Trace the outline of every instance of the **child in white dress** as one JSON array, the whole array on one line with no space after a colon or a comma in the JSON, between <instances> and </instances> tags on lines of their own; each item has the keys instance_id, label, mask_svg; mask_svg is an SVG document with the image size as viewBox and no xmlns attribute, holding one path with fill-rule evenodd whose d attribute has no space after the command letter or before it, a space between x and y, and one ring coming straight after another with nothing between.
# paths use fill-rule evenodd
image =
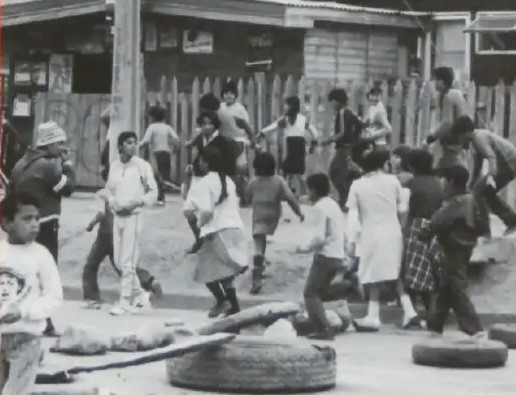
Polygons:
<instances>
[{"instance_id":1,"label":"child in white dress","mask_svg":"<svg viewBox=\"0 0 516 395\"><path fill-rule=\"evenodd\" d=\"M364 137L374 142L376 146L386 146L388 138L393 130L388 118L387 112L381 100L382 91L381 88L375 87L370 90L367 96L370 105L368 109L366 117L364 121L365 126Z\"/></svg>"}]
</instances>

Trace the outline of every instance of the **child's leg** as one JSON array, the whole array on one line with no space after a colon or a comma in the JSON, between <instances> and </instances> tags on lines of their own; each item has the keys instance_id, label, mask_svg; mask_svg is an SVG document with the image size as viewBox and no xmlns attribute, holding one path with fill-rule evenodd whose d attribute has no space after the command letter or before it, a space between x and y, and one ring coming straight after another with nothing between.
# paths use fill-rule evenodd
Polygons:
<instances>
[{"instance_id":1,"label":"child's leg","mask_svg":"<svg viewBox=\"0 0 516 395\"><path fill-rule=\"evenodd\" d=\"M38 369L41 347L41 343L40 338L29 334L18 333L16 334L3 334L1 339L2 361L2 374L0 386L0 393L5 394L30 394L36 378Z\"/></svg>"},{"instance_id":2,"label":"child's leg","mask_svg":"<svg viewBox=\"0 0 516 395\"><path fill-rule=\"evenodd\" d=\"M418 320L418 315L414 308L414 306L409 296L406 292L402 281L398 280L396 284L397 291L404 314L403 323L403 327L407 327L415 323L416 320Z\"/></svg>"},{"instance_id":3,"label":"child's leg","mask_svg":"<svg viewBox=\"0 0 516 395\"><path fill-rule=\"evenodd\" d=\"M444 330L444 325L448 317L451 306L451 297L447 279L443 278L437 298L435 304L435 308L429 315L427 323L427 327L429 331L437 333L442 334Z\"/></svg>"},{"instance_id":4,"label":"child's leg","mask_svg":"<svg viewBox=\"0 0 516 395\"><path fill-rule=\"evenodd\" d=\"M265 258L264 256L266 248L266 234L257 234L253 236L255 249L253 250L255 251L252 274L252 285L250 293L252 294L256 294L260 293L263 285L262 281L264 270L264 266Z\"/></svg>"},{"instance_id":5,"label":"child's leg","mask_svg":"<svg viewBox=\"0 0 516 395\"><path fill-rule=\"evenodd\" d=\"M459 327L465 334L472 335L484 331L477 313L467 293L467 283L465 279L460 277L456 278L452 277L449 281L449 288L451 308L453 309L458 322Z\"/></svg>"},{"instance_id":6,"label":"child's leg","mask_svg":"<svg viewBox=\"0 0 516 395\"><path fill-rule=\"evenodd\" d=\"M240 312L240 307L235 288L233 283L234 277L228 277L228 278L221 280L220 283L223 289L227 299L230 304L230 308L227 312L227 316L233 314Z\"/></svg>"},{"instance_id":7,"label":"child's leg","mask_svg":"<svg viewBox=\"0 0 516 395\"><path fill-rule=\"evenodd\" d=\"M378 284L369 284L368 287L369 298L367 315L362 319L357 321L365 326L379 327L381 323L380 314L380 305L379 298L380 292Z\"/></svg>"},{"instance_id":8,"label":"child's leg","mask_svg":"<svg viewBox=\"0 0 516 395\"><path fill-rule=\"evenodd\" d=\"M202 245L202 241L200 238L200 230L197 224L197 218L194 216L188 216L187 219L189 225L193 233L195 238L195 242L194 244L189 251L190 255L196 253L200 249Z\"/></svg>"},{"instance_id":9,"label":"child's leg","mask_svg":"<svg viewBox=\"0 0 516 395\"><path fill-rule=\"evenodd\" d=\"M219 316L226 308L227 297L221 284L219 281L215 281L206 284L207 287L212 294L215 298L216 303L211 309L209 313L209 317L212 318Z\"/></svg>"},{"instance_id":10,"label":"child's leg","mask_svg":"<svg viewBox=\"0 0 516 395\"><path fill-rule=\"evenodd\" d=\"M83 296L85 300L101 302L97 278L100 265L109 253L109 244L111 240L105 240L105 235L98 234L88 256L86 265L84 266L82 279L83 283Z\"/></svg>"}]
</instances>

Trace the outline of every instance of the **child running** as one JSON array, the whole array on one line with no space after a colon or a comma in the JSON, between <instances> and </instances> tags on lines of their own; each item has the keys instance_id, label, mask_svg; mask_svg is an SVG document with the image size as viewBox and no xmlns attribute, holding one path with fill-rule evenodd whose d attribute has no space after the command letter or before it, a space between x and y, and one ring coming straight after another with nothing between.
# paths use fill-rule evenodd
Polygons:
<instances>
[{"instance_id":1,"label":"child running","mask_svg":"<svg viewBox=\"0 0 516 395\"><path fill-rule=\"evenodd\" d=\"M382 89L378 87L373 87L368 93L367 98L370 104L364 123L365 129L362 136L373 142L377 146L383 146L385 147L392 131L392 127L388 119L387 112L381 100Z\"/></svg>"},{"instance_id":2,"label":"child running","mask_svg":"<svg viewBox=\"0 0 516 395\"><path fill-rule=\"evenodd\" d=\"M308 337L315 340L333 340L335 334L329 322L322 302L332 281L338 273L339 269L343 269L345 230L344 232L344 218L341 209L336 201L329 197L330 187L329 177L324 174L320 173L309 176L307 180L308 194L310 199L314 204L314 208L316 212L316 219L315 234L306 248L298 247L296 252L301 253L314 252L313 262L305 285L304 294L305 306L310 320L317 330Z\"/></svg>"},{"instance_id":3,"label":"child running","mask_svg":"<svg viewBox=\"0 0 516 395\"><path fill-rule=\"evenodd\" d=\"M307 131L311 136L310 153L313 152L317 144L318 133L313 126L308 123L306 117L300 113L300 99L296 96L291 96L286 99L284 107L285 114L277 121L262 130L259 136L265 136L266 134L278 129L282 130L286 147L286 158L282 164L282 170L292 191L298 196L304 188L304 184L303 177L305 172L306 142L305 135Z\"/></svg>"},{"instance_id":4,"label":"child running","mask_svg":"<svg viewBox=\"0 0 516 395\"><path fill-rule=\"evenodd\" d=\"M282 201L287 201L289 205L299 218L304 222L304 217L302 213L298 202L285 181L281 176L275 174L275 169L276 165L274 157L270 152L258 153L254 160L253 165L255 172L255 178L250 182L247 192L247 200L251 202L253 227L253 237L255 249L252 276L252 281L251 294L257 294L261 292L264 267L267 235L273 235L278 225L281 214L282 207L281 205Z\"/></svg>"},{"instance_id":5,"label":"child running","mask_svg":"<svg viewBox=\"0 0 516 395\"><path fill-rule=\"evenodd\" d=\"M225 172L222 153L213 146L208 146L202 152L199 165L206 175L197 183L196 188L197 192L190 197L190 205L185 211L185 217L198 219L199 237L203 240L197 255L197 263L194 274L194 279L198 282L205 284L215 298L216 303L209 312L209 317L214 318L222 314L230 315L240 311L239 303L233 281L236 276L244 272L247 268L247 245L243 231L244 226L239 211L239 206L235 184Z\"/></svg>"},{"instance_id":6,"label":"child running","mask_svg":"<svg viewBox=\"0 0 516 395\"><path fill-rule=\"evenodd\" d=\"M428 321L428 329L436 335L443 334L445 322L451 308L454 312L461 330L475 339L482 339L485 335L478 316L472 303L467 294L467 270L473 250L479 237L484 234L489 224L489 219L487 210L473 195L466 192L469 173L467 169L460 164L440 170L445 198L445 201L439 210L433 215L427 228L421 230L420 237L424 240L428 241L436 235L444 251L440 263L440 277L439 289L435 309Z\"/></svg>"},{"instance_id":7,"label":"child running","mask_svg":"<svg viewBox=\"0 0 516 395\"><path fill-rule=\"evenodd\" d=\"M57 267L53 257L45 247L35 242L39 231L39 215L40 203L30 194L20 193L8 195L2 203L2 229L8 233L7 240L0 241L0 333L1 337L0 378L0 393L7 395L25 395L30 393L36 378L41 349L41 335L45 327L45 320L61 305L63 298L62 287Z\"/></svg>"}]
</instances>

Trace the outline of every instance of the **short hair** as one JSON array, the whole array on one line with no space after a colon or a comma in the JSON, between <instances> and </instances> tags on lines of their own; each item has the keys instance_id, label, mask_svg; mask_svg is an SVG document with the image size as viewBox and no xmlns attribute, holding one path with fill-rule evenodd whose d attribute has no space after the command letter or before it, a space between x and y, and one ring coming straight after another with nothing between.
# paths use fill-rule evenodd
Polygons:
<instances>
[{"instance_id":1,"label":"short hair","mask_svg":"<svg viewBox=\"0 0 516 395\"><path fill-rule=\"evenodd\" d=\"M411 146L405 145L398 145L393 149L392 154L400 157L401 161L401 168L406 171L409 171L409 160L412 150Z\"/></svg>"},{"instance_id":2,"label":"short hair","mask_svg":"<svg viewBox=\"0 0 516 395\"><path fill-rule=\"evenodd\" d=\"M446 86L447 87L452 87L455 77L453 68L449 67L438 67L433 70L433 74L434 78L438 80L442 80Z\"/></svg>"},{"instance_id":3,"label":"short hair","mask_svg":"<svg viewBox=\"0 0 516 395\"><path fill-rule=\"evenodd\" d=\"M382 96L381 95L383 94L383 90L379 87L372 87L367 94L367 98L368 98L372 95Z\"/></svg>"},{"instance_id":4,"label":"short hair","mask_svg":"<svg viewBox=\"0 0 516 395\"><path fill-rule=\"evenodd\" d=\"M222 96L226 93L232 93L237 97L239 93L237 84L236 84L234 80L230 79L228 79L224 84L221 90L221 94Z\"/></svg>"},{"instance_id":5,"label":"short hair","mask_svg":"<svg viewBox=\"0 0 516 395\"><path fill-rule=\"evenodd\" d=\"M276 165L276 161L273 155L269 152L264 152L262 153L258 153L255 158L253 162L253 167L257 176L267 177L275 175Z\"/></svg>"},{"instance_id":6,"label":"short hair","mask_svg":"<svg viewBox=\"0 0 516 395\"><path fill-rule=\"evenodd\" d=\"M163 122L166 118L166 110L158 105L159 106L154 106L149 109L149 116L152 117L155 121L159 122Z\"/></svg>"},{"instance_id":7,"label":"short hair","mask_svg":"<svg viewBox=\"0 0 516 395\"><path fill-rule=\"evenodd\" d=\"M347 105L348 101L348 96L346 90L342 88L334 88L329 92L328 96L328 99L331 103L331 101L335 101L343 105Z\"/></svg>"},{"instance_id":8,"label":"short hair","mask_svg":"<svg viewBox=\"0 0 516 395\"><path fill-rule=\"evenodd\" d=\"M468 179L469 181L470 174L467 168L462 165L454 165L452 166L446 167L439 170L439 174L441 178L443 178L452 184L458 189L465 191L467 187Z\"/></svg>"},{"instance_id":9,"label":"short hair","mask_svg":"<svg viewBox=\"0 0 516 395\"><path fill-rule=\"evenodd\" d=\"M389 150L385 148L381 147L375 147L371 152L367 153L363 159L363 163L364 169L368 172L379 170L383 168L388 160L389 160L390 154Z\"/></svg>"},{"instance_id":10,"label":"short hair","mask_svg":"<svg viewBox=\"0 0 516 395\"><path fill-rule=\"evenodd\" d=\"M462 116L458 117L453 124L451 128L451 131L452 135L459 136L466 134L471 133L475 130L475 126L474 122L471 117L470 118L467 114Z\"/></svg>"},{"instance_id":11,"label":"short hair","mask_svg":"<svg viewBox=\"0 0 516 395\"><path fill-rule=\"evenodd\" d=\"M198 126L202 126L203 123L206 118L210 120L213 125L215 129L219 129L221 123L219 118L217 114L213 112L204 111L197 117L196 121Z\"/></svg>"},{"instance_id":12,"label":"short hair","mask_svg":"<svg viewBox=\"0 0 516 395\"><path fill-rule=\"evenodd\" d=\"M126 141L131 138L136 138L134 139L138 140L138 137L135 131L124 131L120 133L118 137L117 142L118 147L122 146L125 142Z\"/></svg>"},{"instance_id":13,"label":"short hair","mask_svg":"<svg viewBox=\"0 0 516 395\"><path fill-rule=\"evenodd\" d=\"M210 111L218 111L220 108L220 100L212 93L207 93L202 96L199 101L199 105L201 109L201 110Z\"/></svg>"},{"instance_id":14,"label":"short hair","mask_svg":"<svg viewBox=\"0 0 516 395\"><path fill-rule=\"evenodd\" d=\"M316 192L319 197L325 197L329 195L330 189L330 183L329 179L327 175L323 173L317 173L309 176L306 181L308 188Z\"/></svg>"},{"instance_id":15,"label":"short hair","mask_svg":"<svg viewBox=\"0 0 516 395\"><path fill-rule=\"evenodd\" d=\"M29 192L23 191L17 192L9 192L1 203L1 214L5 219L9 221L13 221L21 205L22 206L35 206L39 211L41 204L38 198Z\"/></svg>"},{"instance_id":16,"label":"short hair","mask_svg":"<svg viewBox=\"0 0 516 395\"><path fill-rule=\"evenodd\" d=\"M422 148L416 148L411 151L408 160L409 166L414 173L420 175L432 175L433 158L432 154L426 150Z\"/></svg>"}]
</instances>

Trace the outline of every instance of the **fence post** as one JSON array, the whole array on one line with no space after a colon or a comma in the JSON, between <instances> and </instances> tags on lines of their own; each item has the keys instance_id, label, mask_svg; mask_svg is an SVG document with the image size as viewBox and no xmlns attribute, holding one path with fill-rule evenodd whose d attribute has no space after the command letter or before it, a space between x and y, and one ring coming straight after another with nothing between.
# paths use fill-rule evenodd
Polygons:
<instances>
[{"instance_id":1,"label":"fence post","mask_svg":"<svg viewBox=\"0 0 516 395\"><path fill-rule=\"evenodd\" d=\"M493 131L500 136L504 136L505 112L505 86L503 80L500 80L498 84L496 85L495 90L495 106L493 122Z\"/></svg>"},{"instance_id":2,"label":"fence post","mask_svg":"<svg viewBox=\"0 0 516 395\"><path fill-rule=\"evenodd\" d=\"M170 85L170 120L172 128L177 132L180 139L179 146L176 151L175 161L172 161L172 165L171 174L175 182L178 183L181 177L180 174L181 165L180 164L180 153L184 144L186 140L185 136L181 134L178 128L178 86L176 77L174 76Z\"/></svg>"},{"instance_id":3,"label":"fence post","mask_svg":"<svg viewBox=\"0 0 516 395\"><path fill-rule=\"evenodd\" d=\"M210 79L209 77L205 77L203 84L202 91L203 94L206 94L211 92L211 84Z\"/></svg>"},{"instance_id":4,"label":"fence post","mask_svg":"<svg viewBox=\"0 0 516 395\"><path fill-rule=\"evenodd\" d=\"M416 125L417 99L417 86L415 80L411 80L408 91L407 96L405 116L405 134L403 143L409 145L413 146L415 141Z\"/></svg>"},{"instance_id":5,"label":"fence post","mask_svg":"<svg viewBox=\"0 0 516 395\"><path fill-rule=\"evenodd\" d=\"M179 96L180 111L181 117L180 130L181 128L181 136L184 136L187 141L191 138L191 132L189 122L189 112L188 99L185 93L181 93ZM186 150L186 149L183 143L180 150L179 161L180 165L178 171L178 177L180 182L182 182L184 178L184 171L187 163L191 161L191 156Z\"/></svg>"},{"instance_id":6,"label":"fence post","mask_svg":"<svg viewBox=\"0 0 516 395\"><path fill-rule=\"evenodd\" d=\"M419 97L419 102L417 106L418 118L418 125L415 143L419 145L426 137L432 131L431 118L431 106L433 98L433 94L432 83L429 81L425 81L423 85Z\"/></svg>"},{"instance_id":7,"label":"fence post","mask_svg":"<svg viewBox=\"0 0 516 395\"><path fill-rule=\"evenodd\" d=\"M395 85L393 89L393 95L391 101L391 115L392 129L391 142L393 146L399 145L401 141L402 125L402 118L403 85L401 81L402 80L398 80Z\"/></svg>"},{"instance_id":8,"label":"fence post","mask_svg":"<svg viewBox=\"0 0 516 395\"><path fill-rule=\"evenodd\" d=\"M200 86L200 82L198 78L194 78L192 86L191 103L191 109L192 109L190 122L189 129L188 133L193 133L197 126L196 121L199 114L199 109L200 91L201 87Z\"/></svg>"},{"instance_id":9,"label":"fence post","mask_svg":"<svg viewBox=\"0 0 516 395\"><path fill-rule=\"evenodd\" d=\"M160 106L166 109L167 103L167 78L163 75L160 81L160 88L159 99Z\"/></svg>"},{"instance_id":10,"label":"fence post","mask_svg":"<svg viewBox=\"0 0 516 395\"><path fill-rule=\"evenodd\" d=\"M216 77L213 86L213 92L215 96L220 97L221 95L221 82L220 77Z\"/></svg>"},{"instance_id":11,"label":"fence post","mask_svg":"<svg viewBox=\"0 0 516 395\"><path fill-rule=\"evenodd\" d=\"M255 84L252 78L249 78L247 85L247 91L245 97L247 110L249 115L250 123L252 128L256 129L257 124L256 119L256 107L255 105L256 101ZM254 175L254 170L252 164L254 157L254 150L248 150L247 155L248 166L248 170L250 175Z\"/></svg>"}]
</instances>

